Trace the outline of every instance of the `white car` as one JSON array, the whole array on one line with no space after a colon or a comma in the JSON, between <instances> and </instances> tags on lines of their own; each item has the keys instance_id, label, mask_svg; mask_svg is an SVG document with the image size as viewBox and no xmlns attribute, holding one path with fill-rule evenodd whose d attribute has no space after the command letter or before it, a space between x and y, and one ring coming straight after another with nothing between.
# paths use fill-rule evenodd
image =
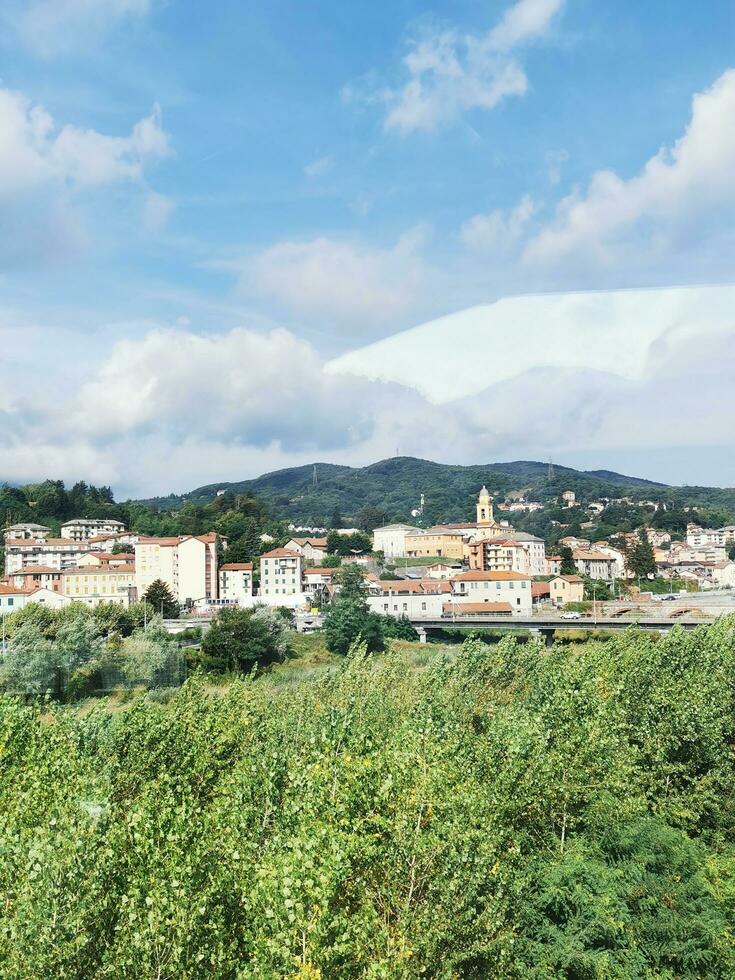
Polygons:
<instances>
[{"instance_id":1,"label":"white car","mask_svg":"<svg viewBox=\"0 0 735 980\"><path fill-rule=\"evenodd\" d=\"M568 611L561 614L561 618L565 620L578 620L581 618L581 614L576 611Z\"/></svg>"}]
</instances>

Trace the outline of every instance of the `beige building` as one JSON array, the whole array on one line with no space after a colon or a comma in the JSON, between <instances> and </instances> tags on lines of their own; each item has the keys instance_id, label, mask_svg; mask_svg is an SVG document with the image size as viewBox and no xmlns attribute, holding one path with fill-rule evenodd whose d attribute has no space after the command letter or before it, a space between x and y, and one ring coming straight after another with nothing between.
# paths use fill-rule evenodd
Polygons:
<instances>
[{"instance_id":1,"label":"beige building","mask_svg":"<svg viewBox=\"0 0 735 980\"><path fill-rule=\"evenodd\" d=\"M436 526L425 530L421 529L415 529L405 536L405 553L407 557L444 557L462 560L464 553L464 534L459 530L450 529L445 526Z\"/></svg>"},{"instance_id":2,"label":"beige building","mask_svg":"<svg viewBox=\"0 0 735 980\"><path fill-rule=\"evenodd\" d=\"M83 602L91 607L104 603L113 603L126 606L137 597L135 586L135 565L118 565L114 566L84 566L62 572L62 591L70 600Z\"/></svg>"},{"instance_id":3,"label":"beige building","mask_svg":"<svg viewBox=\"0 0 735 980\"><path fill-rule=\"evenodd\" d=\"M589 549L591 550L573 550L573 558L579 573L595 579L611 581L615 578L616 566L616 559L600 551Z\"/></svg>"},{"instance_id":4,"label":"beige building","mask_svg":"<svg viewBox=\"0 0 735 980\"><path fill-rule=\"evenodd\" d=\"M3 537L4 541L25 539L30 540L45 540L51 532L47 526L33 523L18 523L6 527L3 532Z\"/></svg>"},{"instance_id":5,"label":"beige building","mask_svg":"<svg viewBox=\"0 0 735 980\"><path fill-rule=\"evenodd\" d=\"M157 538L140 538L135 547L135 573L137 593L141 598L154 581L161 580L168 586L177 602L184 604L191 604L205 600L213 600L218 598L217 554L219 538L214 532L206 535Z\"/></svg>"},{"instance_id":6,"label":"beige building","mask_svg":"<svg viewBox=\"0 0 735 980\"><path fill-rule=\"evenodd\" d=\"M245 563L226 563L220 566L219 573L219 599L224 603L231 603L243 606L251 605L253 600L253 562Z\"/></svg>"},{"instance_id":7,"label":"beige building","mask_svg":"<svg viewBox=\"0 0 735 980\"><path fill-rule=\"evenodd\" d=\"M327 538L310 537L312 538L292 538L283 546L287 549L301 554L306 561L321 561L327 554Z\"/></svg>"},{"instance_id":8,"label":"beige building","mask_svg":"<svg viewBox=\"0 0 735 980\"><path fill-rule=\"evenodd\" d=\"M570 602L581 602L584 597L584 586L583 581L579 576L573 575L560 575L549 581L550 596L551 600L555 605L560 606Z\"/></svg>"}]
</instances>

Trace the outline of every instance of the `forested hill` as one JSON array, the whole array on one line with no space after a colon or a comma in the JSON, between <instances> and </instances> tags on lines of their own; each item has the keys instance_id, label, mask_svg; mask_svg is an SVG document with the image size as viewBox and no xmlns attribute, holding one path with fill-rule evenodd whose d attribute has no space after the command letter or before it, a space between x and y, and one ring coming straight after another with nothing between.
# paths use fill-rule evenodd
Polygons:
<instances>
[{"instance_id":1,"label":"forested hill","mask_svg":"<svg viewBox=\"0 0 735 980\"><path fill-rule=\"evenodd\" d=\"M319 526L328 525L337 510L348 522L366 508L378 508L388 520L405 520L419 504L421 493L425 496L425 523L468 519L473 515L477 493L484 483L494 495L502 497L511 490L528 489L528 498L544 501L557 497L563 490L574 490L579 498L586 501L602 496L617 497L628 494L643 497L668 493L669 488L661 484L608 471L582 471L554 465L550 474L547 462L521 461L464 466L443 464L411 457L396 457L358 468L325 463L318 463L275 471L251 480L206 485L180 497L173 496L145 502L164 508L180 506L184 502L205 503L213 499L219 490L257 496L268 508L273 517Z\"/></svg>"}]
</instances>

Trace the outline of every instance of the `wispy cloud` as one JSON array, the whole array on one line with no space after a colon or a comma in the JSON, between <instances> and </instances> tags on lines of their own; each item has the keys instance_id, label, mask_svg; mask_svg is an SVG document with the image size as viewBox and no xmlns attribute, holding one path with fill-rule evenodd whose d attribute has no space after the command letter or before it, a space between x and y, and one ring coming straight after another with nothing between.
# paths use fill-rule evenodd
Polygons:
<instances>
[{"instance_id":1,"label":"wispy cloud","mask_svg":"<svg viewBox=\"0 0 735 980\"><path fill-rule=\"evenodd\" d=\"M19 36L33 52L43 57L49 57L76 52L126 19L145 16L151 11L151 0L34 0L14 4L9 0L10 9L6 13L6 19L14 25Z\"/></svg>"},{"instance_id":2,"label":"wispy cloud","mask_svg":"<svg viewBox=\"0 0 735 980\"><path fill-rule=\"evenodd\" d=\"M564 0L520 0L508 8L498 24L484 35L462 34L454 28L433 28L411 38L403 66L407 79L397 87L370 88L362 93L348 85L342 93L348 99L382 103L386 106L385 128L407 134L416 131L433 131L458 120L466 112L477 109L490 110L507 98L523 96L529 88L528 79L517 55L517 48L548 35L554 19L564 5Z\"/></svg>"},{"instance_id":3,"label":"wispy cloud","mask_svg":"<svg viewBox=\"0 0 735 980\"><path fill-rule=\"evenodd\" d=\"M326 155L316 159L305 166L304 171L305 176L310 179L317 178L325 175L331 171L334 167L334 158L330 155Z\"/></svg>"},{"instance_id":4,"label":"wispy cloud","mask_svg":"<svg viewBox=\"0 0 735 980\"><path fill-rule=\"evenodd\" d=\"M691 119L683 135L671 148L663 147L647 161L639 174L627 180L606 169L594 174L585 192L577 190L559 203L554 220L528 243L524 257L530 263L555 263L573 256L605 266L625 260L631 235L641 232L646 241L656 240L658 250L666 250L666 235L674 237L677 225L695 226L724 207L735 206L735 70L731 69L721 75L711 87L693 97Z\"/></svg>"}]
</instances>

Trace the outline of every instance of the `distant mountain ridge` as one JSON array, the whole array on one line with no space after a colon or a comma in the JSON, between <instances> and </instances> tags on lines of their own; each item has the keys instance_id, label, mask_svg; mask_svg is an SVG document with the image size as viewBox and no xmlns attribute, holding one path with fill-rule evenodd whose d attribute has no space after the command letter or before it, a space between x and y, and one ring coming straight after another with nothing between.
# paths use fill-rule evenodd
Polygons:
<instances>
[{"instance_id":1,"label":"distant mountain ridge","mask_svg":"<svg viewBox=\"0 0 735 980\"><path fill-rule=\"evenodd\" d=\"M425 498L425 519L434 522L460 520L472 516L477 493L484 483L492 493L501 496L512 490L529 488L529 498L545 501L557 497L564 490L574 490L580 498L588 500L598 496L621 496L628 492L639 494L644 490L668 491L667 485L610 471L581 471L554 464L550 471L549 464L536 461L518 461L463 466L439 463L414 457L393 457L360 468L321 462L269 472L253 479L204 485L184 495L153 499L144 502L166 508L176 508L186 501L203 504L213 500L219 491L258 496L267 504L273 516L305 524L324 525L336 510L347 519L353 519L365 507L380 508L389 520L406 520L418 505L422 493Z\"/></svg>"}]
</instances>

